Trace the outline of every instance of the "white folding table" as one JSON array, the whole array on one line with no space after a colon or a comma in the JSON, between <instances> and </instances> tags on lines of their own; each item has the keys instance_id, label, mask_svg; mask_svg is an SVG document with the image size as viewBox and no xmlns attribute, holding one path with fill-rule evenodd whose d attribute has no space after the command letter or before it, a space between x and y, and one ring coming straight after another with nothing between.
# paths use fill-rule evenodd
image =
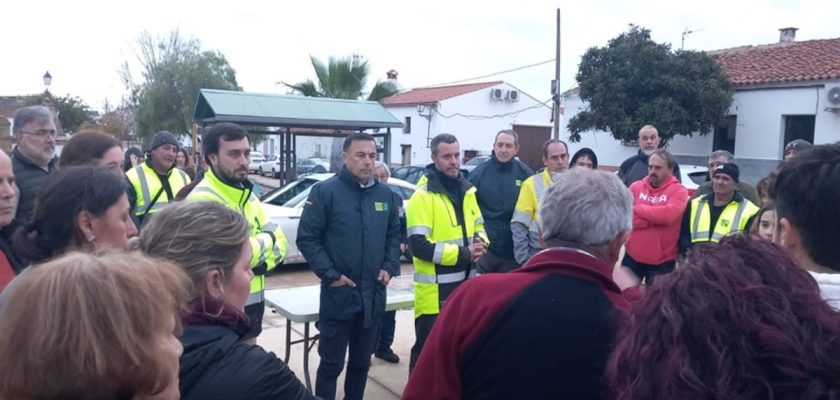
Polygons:
<instances>
[{"instance_id":1,"label":"white folding table","mask_svg":"<svg viewBox=\"0 0 840 400\"><path fill-rule=\"evenodd\" d=\"M304 375L306 386L311 391L311 381L309 371L309 353L319 338L319 334L311 335L310 324L319 320L320 292L320 285L310 285L306 286L265 290L265 303L276 312L287 319L286 330L285 354L284 361L288 364L292 345L302 343L304 347L303 359ZM413 308L414 304L413 281L413 275L403 275L392 279L387 289L386 306L387 311ZM291 322L304 323L303 339L292 341L291 336Z\"/></svg>"}]
</instances>

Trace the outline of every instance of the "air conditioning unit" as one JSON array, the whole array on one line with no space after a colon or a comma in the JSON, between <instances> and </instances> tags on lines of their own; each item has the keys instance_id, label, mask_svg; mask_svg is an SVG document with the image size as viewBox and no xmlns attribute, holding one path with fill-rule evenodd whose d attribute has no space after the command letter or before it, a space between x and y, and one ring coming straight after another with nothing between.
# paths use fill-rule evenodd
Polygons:
<instances>
[{"instance_id":1,"label":"air conditioning unit","mask_svg":"<svg viewBox=\"0 0 840 400\"><path fill-rule=\"evenodd\" d=\"M490 92L490 96L491 100L500 101L504 100L504 94L502 89L501 89L495 88L497 89L491 89Z\"/></svg>"},{"instance_id":2,"label":"air conditioning unit","mask_svg":"<svg viewBox=\"0 0 840 400\"><path fill-rule=\"evenodd\" d=\"M519 92L515 90L509 90L505 92L505 100L507 101L514 102L519 101Z\"/></svg>"},{"instance_id":3,"label":"air conditioning unit","mask_svg":"<svg viewBox=\"0 0 840 400\"><path fill-rule=\"evenodd\" d=\"M826 85L825 92L826 110L835 111L835 112L840 111L840 85Z\"/></svg>"}]
</instances>

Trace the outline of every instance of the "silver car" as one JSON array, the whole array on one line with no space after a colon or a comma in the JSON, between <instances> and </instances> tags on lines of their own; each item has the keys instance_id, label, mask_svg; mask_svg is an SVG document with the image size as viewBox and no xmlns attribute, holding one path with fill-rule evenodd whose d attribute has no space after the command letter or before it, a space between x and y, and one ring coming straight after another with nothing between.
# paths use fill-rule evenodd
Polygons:
<instances>
[{"instance_id":1,"label":"silver car","mask_svg":"<svg viewBox=\"0 0 840 400\"><path fill-rule=\"evenodd\" d=\"M312 187L316 184L333 176L332 172L321 174L311 174L301 178L282 187L274 190L262 197L263 206L271 222L276 223L283 231L287 241L286 255L283 264L293 264L306 262L296 245L296 238L299 222L303 209ZM414 185L395 178L390 178L388 182L389 188L403 199L404 206L415 190Z\"/></svg>"}]
</instances>

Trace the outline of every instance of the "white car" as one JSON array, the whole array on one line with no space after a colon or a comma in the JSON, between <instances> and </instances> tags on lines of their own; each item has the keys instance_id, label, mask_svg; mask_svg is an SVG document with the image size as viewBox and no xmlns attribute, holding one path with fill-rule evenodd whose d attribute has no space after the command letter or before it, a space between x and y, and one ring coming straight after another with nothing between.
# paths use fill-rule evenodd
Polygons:
<instances>
[{"instance_id":1,"label":"white car","mask_svg":"<svg viewBox=\"0 0 840 400\"><path fill-rule=\"evenodd\" d=\"M690 195L694 193L700 185L706 182L706 178L708 173L708 168L704 166L690 165L684 165L679 165L681 176L681 182L688 190Z\"/></svg>"},{"instance_id":2,"label":"white car","mask_svg":"<svg viewBox=\"0 0 840 400\"><path fill-rule=\"evenodd\" d=\"M262 153L255 151L251 151L250 154L249 172L257 172L260 163L262 163L265 159Z\"/></svg>"},{"instance_id":3,"label":"white car","mask_svg":"<svg viewBox=\"0 0 840 400\"><path fill-rule=\"evenodd\" d=\"M303 158L296 161L296 169L298 177L306 174L317 173L324 173L328 172L330 168L329 161L317 158ZM257 173L262 176L267 175L278 180L280 177L280 172L282 169L281 160L278 155L272 155L267 157L264 162L260 163Z\"/></svg>"},{"instance_id":4,"label":"white car","mask_svg":"<svg viewBox=\"0 0 840 400\"><path fill-rule=\"evenodd\" d=\"M267 175L273 178L279 178L279 174L281 170L281 160L279 156L275 154L267 157L264 161L259 164L257 171L259 175L263 176Z\"/></svg>"},{"instance_id":5,"label":"white car","mask_svg":"<svg viewBox=\"0 0 840 400\"><path fill-rule=\"evenodd\" d=\"M283 187L273 190L262 197L262 202L267 215L271 221L281 227L287 240L286 256L282 264L294 264L306 262L296 245L296 236L301 215L312 186L333 176L332 172L322 174L311 174L294 181ZM390 178L388 182L389 188L403 199L404 206L415 190L414 185L395 178Z\"/></svg>"}]
</instances>

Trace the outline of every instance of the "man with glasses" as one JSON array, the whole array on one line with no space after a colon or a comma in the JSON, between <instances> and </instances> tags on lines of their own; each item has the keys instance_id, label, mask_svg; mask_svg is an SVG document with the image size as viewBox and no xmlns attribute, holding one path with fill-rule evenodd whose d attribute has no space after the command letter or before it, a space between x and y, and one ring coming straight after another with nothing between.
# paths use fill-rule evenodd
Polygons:
<instances>
[{"instance_id":1,"label":"man with glasses","mask_svg":"<svg viewBox=\"0 0 840 400\"><path fill-rule=\"evenodd\" d=\"M29 106L17 110L13 116L13 125L12 132L15 139L16 145L12 153L12 166L20 192L20 196L15 221L20 224L25 224L30 221L38 194L43 183L50 174L55 171L58 158L55 154L55 145L56 127L52 113L46 106Z\"/></svg>"}]
</instances>

